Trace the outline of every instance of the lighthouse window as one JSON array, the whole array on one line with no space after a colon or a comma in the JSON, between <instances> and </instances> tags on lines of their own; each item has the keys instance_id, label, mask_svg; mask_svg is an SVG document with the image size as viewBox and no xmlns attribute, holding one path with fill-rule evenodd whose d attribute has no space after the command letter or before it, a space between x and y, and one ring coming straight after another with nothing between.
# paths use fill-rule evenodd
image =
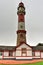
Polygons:
<instances>
[{"instance_id":1,"label":"lighthouse window","mask_svg":"<svg viewBox=\"0 0 43 65\"><path fill-rule=\"evenodd\" d=\"M23 28L22 24L21 27L22 28Z\"/></svg>"}]
</instances>

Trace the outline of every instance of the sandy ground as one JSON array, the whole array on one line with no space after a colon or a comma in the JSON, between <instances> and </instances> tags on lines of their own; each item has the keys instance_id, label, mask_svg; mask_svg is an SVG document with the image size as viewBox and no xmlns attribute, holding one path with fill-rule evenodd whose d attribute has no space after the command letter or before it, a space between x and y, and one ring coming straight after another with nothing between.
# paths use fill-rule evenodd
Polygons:
<instances>
[{"instance_id":1,"label":"sandy ground","mask_svg":"<svg viewBox=\"0 0 43 65\"><path fill-rule=\"evenodd\" d=\"M23 64L30 63L34 63L38 62L43 61L42 59L38 59L40 60L0 60L0 64Z\"/></svg>"}]
</instances>

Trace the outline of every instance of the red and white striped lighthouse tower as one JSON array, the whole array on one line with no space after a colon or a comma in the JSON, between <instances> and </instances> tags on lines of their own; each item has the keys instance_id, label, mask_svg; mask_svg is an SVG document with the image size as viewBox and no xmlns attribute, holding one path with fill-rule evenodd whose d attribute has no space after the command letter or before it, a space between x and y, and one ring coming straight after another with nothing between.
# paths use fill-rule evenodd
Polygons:
<instances>
[{"instance_id":1,"label":"red and white striped lighthouse tower","mask_svg":"<svg viewBox=\"0 0 43 65\"><path fill-rule=\"evenodd\" d=\"M20 1L17 11L18 9L17 13L18 17L18 24L17 37L17 45L24 43L26 43L26 36L25 23L25 8L23 3L21 2Z\"/></svg>"}]
</instances>

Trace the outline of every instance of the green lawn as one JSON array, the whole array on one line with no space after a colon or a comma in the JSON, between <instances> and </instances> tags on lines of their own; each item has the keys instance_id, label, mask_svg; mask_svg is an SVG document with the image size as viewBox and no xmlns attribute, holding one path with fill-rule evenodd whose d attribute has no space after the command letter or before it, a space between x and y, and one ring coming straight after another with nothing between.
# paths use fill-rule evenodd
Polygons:
<instances>
[{"instance_id":1,"label":"green lawn","mask_svg":"<svg viewBox=\"0 0 43 65\"><path fill-rule=\"evenodd\" d=\"M1 65L43 65L43 62L36 62L38 63L28 64L0 64Z\"/></svg>"},{"instance_id":2,"label":"green lawn","mask_svg":"<svg viewBox=\"0 0 43 65\"><path fill-rule=\"evenodd\" d=\"M43 65L43 62L36 62L38 63L28 64L20 64L23 65Z\"/></svg>"}]
</instances>

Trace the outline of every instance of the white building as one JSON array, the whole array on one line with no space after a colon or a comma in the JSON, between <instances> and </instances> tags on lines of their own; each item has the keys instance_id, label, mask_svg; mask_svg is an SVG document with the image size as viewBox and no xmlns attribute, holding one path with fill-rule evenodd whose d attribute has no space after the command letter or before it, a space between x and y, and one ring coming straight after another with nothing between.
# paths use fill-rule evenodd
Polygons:
<instances>
[{"instance_id":1,"label":"white building","mask_svg":"<svg viewBox=\"0 0 43 65\"><path fill-rule=\"evenodd\" d=\"M38 44L38 45L34 47L33 45L33 47L28 45L26 42L26 36L25 23L25 8L23 3L22 2L20 3L19 4L17 13L18 17L18 24L17 37L17 46L0 46L0 59L36 59L40 58L38 59L43 58L43 44Z\"/></svg>"}]
</instances>

